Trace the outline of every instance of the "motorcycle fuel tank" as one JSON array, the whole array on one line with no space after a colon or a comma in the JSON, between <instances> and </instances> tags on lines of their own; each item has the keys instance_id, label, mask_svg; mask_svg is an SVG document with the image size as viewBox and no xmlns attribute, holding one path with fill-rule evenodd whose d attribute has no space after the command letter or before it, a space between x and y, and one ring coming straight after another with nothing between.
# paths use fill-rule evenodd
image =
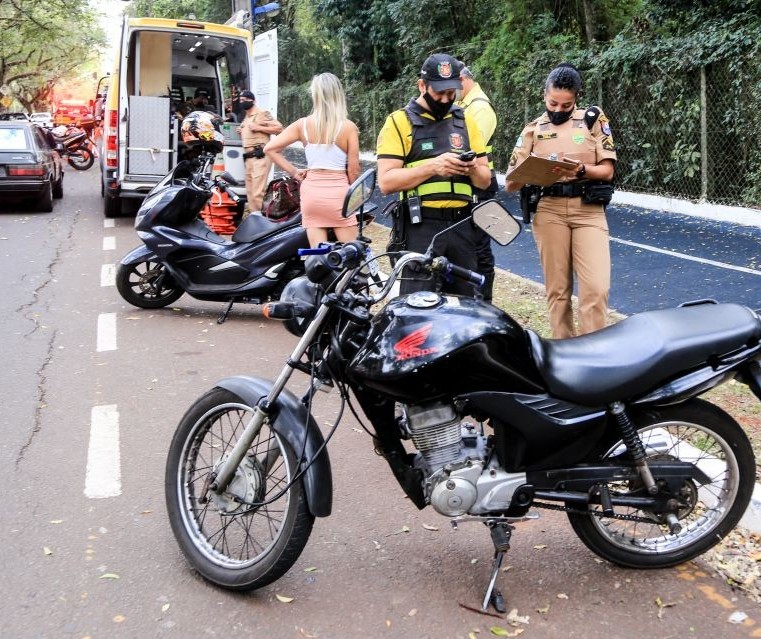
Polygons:
<instances>
[{"instance_id":1,"label":"motorcycle fuel tank","mask_svg":"<svg viewBox=\"0 0 761 639\"><path fill-rule=\"evenodd\" d=\"M369 334L350 365L353 375L365 385L408 404L475 390L500 390L510 392L536 392L542 385L533 363L524 331L510 316L494 306L473 298L439 295L432 292L423 291L393 300L374 317Z\"/></svg>"}]
</instances>

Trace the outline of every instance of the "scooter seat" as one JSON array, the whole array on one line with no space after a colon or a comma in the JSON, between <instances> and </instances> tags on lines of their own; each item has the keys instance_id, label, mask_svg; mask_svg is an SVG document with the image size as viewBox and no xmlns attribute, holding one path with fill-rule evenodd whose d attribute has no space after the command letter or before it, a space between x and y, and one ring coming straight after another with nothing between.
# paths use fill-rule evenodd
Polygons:
<instances>
[{"instance_id":1,"label":"scooter seat","mask_svg":"<svg viewBox=\"0 0 761 639\"><path fill-rule=\"evenodd\" d=\"M284 221L275 222L261 215L255 214L248 215L240 224L231 238L233 242L240 243L244 243L253 242L283 228L284 226L301 225L301 213Z\"/></svg>"},{"instance_id":2,"label":"scooter seat","mask_svg":"<svg viewBox=\"0 0 761 639\"><path fill-rule=\"evenodd\" d=\"M736 304L702 304L690 306L645 312L631 316L618 323L592 333L568 339L544 339L527 330L534 359L540 373L552 395L581 405L597 406L641 395L680 373L705 365L709 359L757 344L761 338L761 319L749 308Z\"/></svg>"}]
</instances>

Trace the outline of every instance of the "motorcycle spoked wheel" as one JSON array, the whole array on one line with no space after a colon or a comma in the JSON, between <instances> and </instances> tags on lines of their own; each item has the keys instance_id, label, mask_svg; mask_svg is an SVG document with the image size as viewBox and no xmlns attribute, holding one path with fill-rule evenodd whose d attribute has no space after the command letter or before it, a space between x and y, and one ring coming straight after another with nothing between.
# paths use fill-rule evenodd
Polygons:
<instances>
[{"instance_id":1,"label":"motorcycle spoked wheel","mask_svg":"<svg viewBox=\"0 0 761 639\"><path fill-rule=\"evenodd\" d=\"M696 464L710 479L710 483L703 485L687 479L679 493L689 504L677 513L682 529L678 534L671 534L661 515L633 508L615 507L617 514L633 515L650 519L650 523L568 513L573 530L588 548L604 559L625 567L638 568L661 568L670 567L697 557L715 545L734 528L744 513L753 493L755 481L755 458L750 442L739 424L724 411L706 401L695 399L680 405L655 409L634 420L649 459L676 460ZM612 493L624 493L642 489L641 481L633 485L623 482L619 485L609 484ZM622 442L618 442L604 455L603 460L621 454L625 449ZM588 510L601 510L601 505L590 505Z\"/></svg>"},{"instance_id":2,"label":"motorcycle spoked wheel","mask_svg":"<svg viewBox=\"0 0 761 639\"><path fill-rule=\"evenodd\" d=\"M289 443L264 424L224 494L217 495L209 491L205 503L202 495L214 470L232 448L255 410L235 394L220 388L214 388L199 399L184 415L173 438L168 455L165 479L166 502L172 530L186 558L203 577L220 586L235 590L252 590L273 582L289 570L299 557L309 538L314 519L307 506L302 478L294 482L282 497L267 505L248 505L264 502L281 492L292 480L298 468L297 455Z\"/></svg>"},{"instance_id":3,"label":"motorcycle spoked wheel","mask_svg":"<svg viewBox=\"0 0 761 639\"><path fill-rule=\"evenodd\" d=\"M179 286L163 264L156 261L145 261L136 264L128 265L119 264L116 275L116 287L123 298L131 304L140 308L152 309L165 307L180 298L184 292Z\"/></svg>"},{"instance_id":4,"label":"motorcycle spoked wheel","mask_svg":"<svg viewBox=\"0 0 761 639\"><path fill-rule=\"evenodd\" d=\"M80 149L69 154L67 159L69 164L76 170L88 170L94 163L95 158L93 153L92 153L87 149Z\"/></svg>"}]
</instances>

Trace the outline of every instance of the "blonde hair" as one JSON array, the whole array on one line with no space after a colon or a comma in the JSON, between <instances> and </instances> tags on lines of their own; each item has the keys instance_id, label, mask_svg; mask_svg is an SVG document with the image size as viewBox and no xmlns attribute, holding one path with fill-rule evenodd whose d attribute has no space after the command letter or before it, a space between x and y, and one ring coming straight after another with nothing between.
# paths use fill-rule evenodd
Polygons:
<instances>
[{"instance_id":1,"label":"blonde hair","mask_svg":"<svg viewBox=\"0 0 761 639\"><path fill-rule=\"evenodd\" d=\"M315 143L328 144L334 142L343 123L347 120L348 114L346 99L340 80L333 73L323 73L314 76L310 86L313 108L311 114L316 136Z\"/></svg>"}]
</instances>

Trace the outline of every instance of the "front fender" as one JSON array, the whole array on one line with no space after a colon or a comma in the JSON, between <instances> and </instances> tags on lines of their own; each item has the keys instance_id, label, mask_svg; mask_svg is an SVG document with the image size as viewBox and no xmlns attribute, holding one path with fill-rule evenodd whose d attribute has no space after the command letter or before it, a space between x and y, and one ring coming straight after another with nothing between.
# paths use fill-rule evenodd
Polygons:
<instances>
[{"instance_id":1,"label":"front fender","mask_svg":"<svg viewBox=\"0 0 761 639\"><path fill-rule=\"evenodd\" d=\"M297 454L304 448L304 437L306 432L305 458L310 461L325 441L313 417L309 415L304 404L292 393L284 388L276 402L276 415L272 428L279 435L287 440ZM330 515L332 508L332 472L326 447L315 459L304 475L304 483L308 507L315 517L324 517ZM237 395L249 405L255 407L261 398L267 395L272 388L273 382L263 378L247 376L236 376L222 379L216 385Z\"/></svg>"},{"instance_id":2,"label":"front fender","mask_svg":"<svg viewBox=\"0 0 761 639\"><path fill-rule=\"evenodd\" d=\"M132 250L123 257L120 262L121 265L128 266L138 264L150 260L158 260L156 253L144 245L141 245Z\"/></svg>"}]
</instances>

